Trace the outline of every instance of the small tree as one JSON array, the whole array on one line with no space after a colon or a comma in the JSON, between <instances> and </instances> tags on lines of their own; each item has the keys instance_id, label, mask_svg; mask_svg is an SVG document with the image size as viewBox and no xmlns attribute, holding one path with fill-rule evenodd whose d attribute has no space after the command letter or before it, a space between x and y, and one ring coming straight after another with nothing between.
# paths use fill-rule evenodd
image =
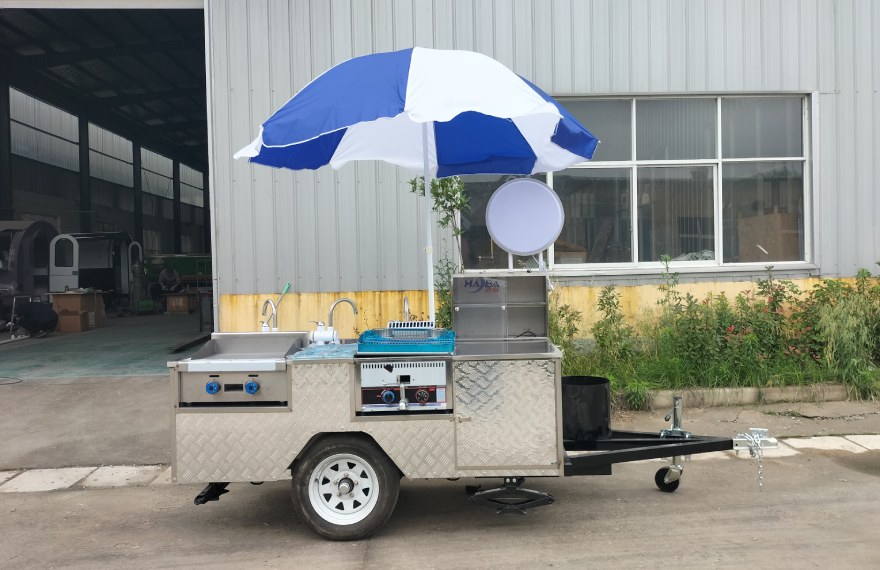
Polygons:
<instances>
[{"instance_id":1,"label":"small tree","mask_svg":"<svg viewBox=\"0 0 880 570\"><path fill-rule=\"evenodd\" d=\"M459 221L459 213L468 211L469 203L464 184L460 177L454 176L431 180L431 195L433 202L433 211L441 215L437 225L441 228L451 228L454 238L455 249L454 272L461 271L463 262L459 240L462 234ZM424 197L425 189L425 181L423 176L410 180L411 191L420 196ZM444 265L445 270L450 269Z\"/></svg>"},{"instance_id":2,"label":"small tree","mask_svg":"<svg viewBox=\"0 0 880 570\"><path fill-rule=\"evenodd\" d=\"M469 204L463 181L457 176L431 180L431 195L433 202L433 211L441 214L437 224L441 228L451 228L453 234L454 250L454 260L443 258L438 260L435 270L435 290L438 301L435 316L436 326L440 328L451 328L452 320L452 276L462 270L463 264L460 242L462 232L459 221L459 213L469 210ZM411 191L424 198L425 186L424 176L410 180Z\"/></svg>"}]
</instances>

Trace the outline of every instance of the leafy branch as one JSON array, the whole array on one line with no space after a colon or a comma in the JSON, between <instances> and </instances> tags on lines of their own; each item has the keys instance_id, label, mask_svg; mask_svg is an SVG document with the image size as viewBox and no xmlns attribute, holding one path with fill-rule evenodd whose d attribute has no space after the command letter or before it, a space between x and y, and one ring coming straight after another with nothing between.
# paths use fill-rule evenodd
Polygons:
<instances>
[{"instance_id":1,"label":"leafy branch","mask_svg":"<svg viewBox=\"0 0 880 570\"><path fill-rule=\"evenodd\" d=\"M431 180L431 195L433 203L432 209L440 215L438 226L442 228L451 228L455 240L457 255L457 263L459 270L461 266L461 255L459 239L463 232L459 224L458 212L467 212L469 208L468 197L465 192L465 185L459 176L449 177ZM424 176L409 180L411 192L423 197L425 193L425 183Z\"/></svg>"}]
</instances>

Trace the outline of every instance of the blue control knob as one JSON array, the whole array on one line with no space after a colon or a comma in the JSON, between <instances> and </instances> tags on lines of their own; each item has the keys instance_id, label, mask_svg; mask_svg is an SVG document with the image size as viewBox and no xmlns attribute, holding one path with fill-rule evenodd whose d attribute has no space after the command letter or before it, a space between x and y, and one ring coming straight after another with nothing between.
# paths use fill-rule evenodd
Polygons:
<instances>
[{"instance_id":1,"label":"blue control knob","mask_svg":"<svg viewBox=\"0 0 880 570\"><path fill-rule=\"evenodd\" d=\"M381 393L381 398L383 402L387 404L393 404L396 400L396 396L394 392L390 390L386 390Z\"/></svg>"},{"instance_id":2,"label":"blue control knob","mask_svg":"<svg viewBox=\"0 0 880 570\"><path fill-rule=\"evenodd\" d=\"M260 385L258 381L251 380L246 383L244 388L247 393L252 395L257 393L260 389Z\"/></svg>"},{"instance_id":3,"label":"blue control knob","mask_svg":"<svg viewBox=\"0 0 880 570\"><path fill-rule=\"evenodd\" d=\"M216 381L211 381L206 384L205 389L207 393L212 395L216 394L220 391L221 385Z\"/></svg>"}]
</instances>

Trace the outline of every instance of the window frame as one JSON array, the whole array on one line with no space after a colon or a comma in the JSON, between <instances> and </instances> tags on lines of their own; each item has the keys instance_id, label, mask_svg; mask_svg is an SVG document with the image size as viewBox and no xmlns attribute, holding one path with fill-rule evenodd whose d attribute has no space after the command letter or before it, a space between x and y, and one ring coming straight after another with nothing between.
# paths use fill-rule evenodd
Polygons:
<instances>
[{"instance_id":1,"label":"window frame","mask_svg":"<svg viewBox=\"0 0 880 570\"><path fill-rule=\"evenodd\" d=\"M786 162L800 162L803 166L803 189L804 259L794 261L778 261L770 264L777 270L809 271L816 268L813 210L813 178L816 171L813 157L815 122L818 115L818 99L814 93L796 92L775 92L769 93L683 94L646 95L625 96L617 95L558 97L563 106L568 101L613 101L628 100L630 104L630 160L586 161L568 168L575 169L626 168L630 173L630 215L632 222L632 259L627 262L601 263L573 263L559 264L555 262L555 245L551 246L539 254L551 272L561 275L623 275L656 274L664 269L663 261L639 261L638 168L682 166L713 166L715 260L669 261L669 267L680 273L752 273L765 270L768 264L760 262L724 262L724 223L723 216L724 192L724 165L733 163ZM706 159L666 160L637 160L637 117L638 101L659 99L715 99L715 157ZM801 102L801 156L733 158L723 158L722 103L724 99L799 97ZM508 253L508 271L533 271L535 268L517 268L512 256ZM548 172L546 182L552 189L554 172ZM487 269L465 268L464 272L481 273Z\"/></svg>"},{"instance_id":2,"label":"window frame","mask_svg":"<svg viewBox=\"0 0 880 570\"><path fill-rule=\"evenodd\" d=\"M631 243L632 259L628 262L559 264L555 262L555 246L551 245L542 255L550 271L562 275L617 275L659 273L665 265L662 261L639 261L638 175L640 167L711 166L713 171L713 181L715 260L670 261L669 266L679 273L719 273L764 270L769 263L758 262L724 262L724 228L723 209L724 189L723 180L725 163L798 162L802 163L803 221L803 259L795 261L779 261L770 263L777 270L810 270L815 268L813 206L813 179L814 168L812 124L817 114L816 99L811 93L795 92L775 92L771 93L686 94L624 96L570 97L558 98L564 106L566 101L630 100L631 151L629 160L586 162L575 165L569 169L627 168L630 173ZM664 99L708 99L715 100L716 141L715 158L684 160L637 160L637 121L638 101ZM734 158L723 158L722 106L724 99L771 98L784 98L799 97L801 102L801 156ZM554 173L547 173L547 183L552 189ZM486 269L465 269L466 272L483 273Z\"/></svg>"}]
</instances>

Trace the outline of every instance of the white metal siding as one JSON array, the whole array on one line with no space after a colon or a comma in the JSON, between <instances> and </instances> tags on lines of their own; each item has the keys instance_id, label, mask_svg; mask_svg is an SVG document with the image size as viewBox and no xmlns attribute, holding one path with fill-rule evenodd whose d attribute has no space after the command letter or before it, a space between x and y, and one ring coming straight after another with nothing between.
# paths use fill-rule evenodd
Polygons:
<instances>
[{"instance_id":1,"label":"white metal siding","mask_svg":"<svg viewBox=\"0 0 880 570\"><path fill-rule=\"evenodd\" d=\"M419 46L476 50L492 56L554 95L567 95L818 92L820 151L815 158L814 241L822 275L850 275L880 259L880 209L874 183L880 153L880 115L877 111L880 77L880 44L872 36L880 26L880 3L864 0L522 0L469 1L375 0L257 0L246 2L208 0L213 145L211 182L220 293L274 292L290 280L297 291L395 290L424 287L420 208L405 182L414 175L380 163L351 165L342 170L291 173L231 160L232 154L255 137L258 125L306 83L329 67L356 55Z\"/></svg>"}]
</instances>

